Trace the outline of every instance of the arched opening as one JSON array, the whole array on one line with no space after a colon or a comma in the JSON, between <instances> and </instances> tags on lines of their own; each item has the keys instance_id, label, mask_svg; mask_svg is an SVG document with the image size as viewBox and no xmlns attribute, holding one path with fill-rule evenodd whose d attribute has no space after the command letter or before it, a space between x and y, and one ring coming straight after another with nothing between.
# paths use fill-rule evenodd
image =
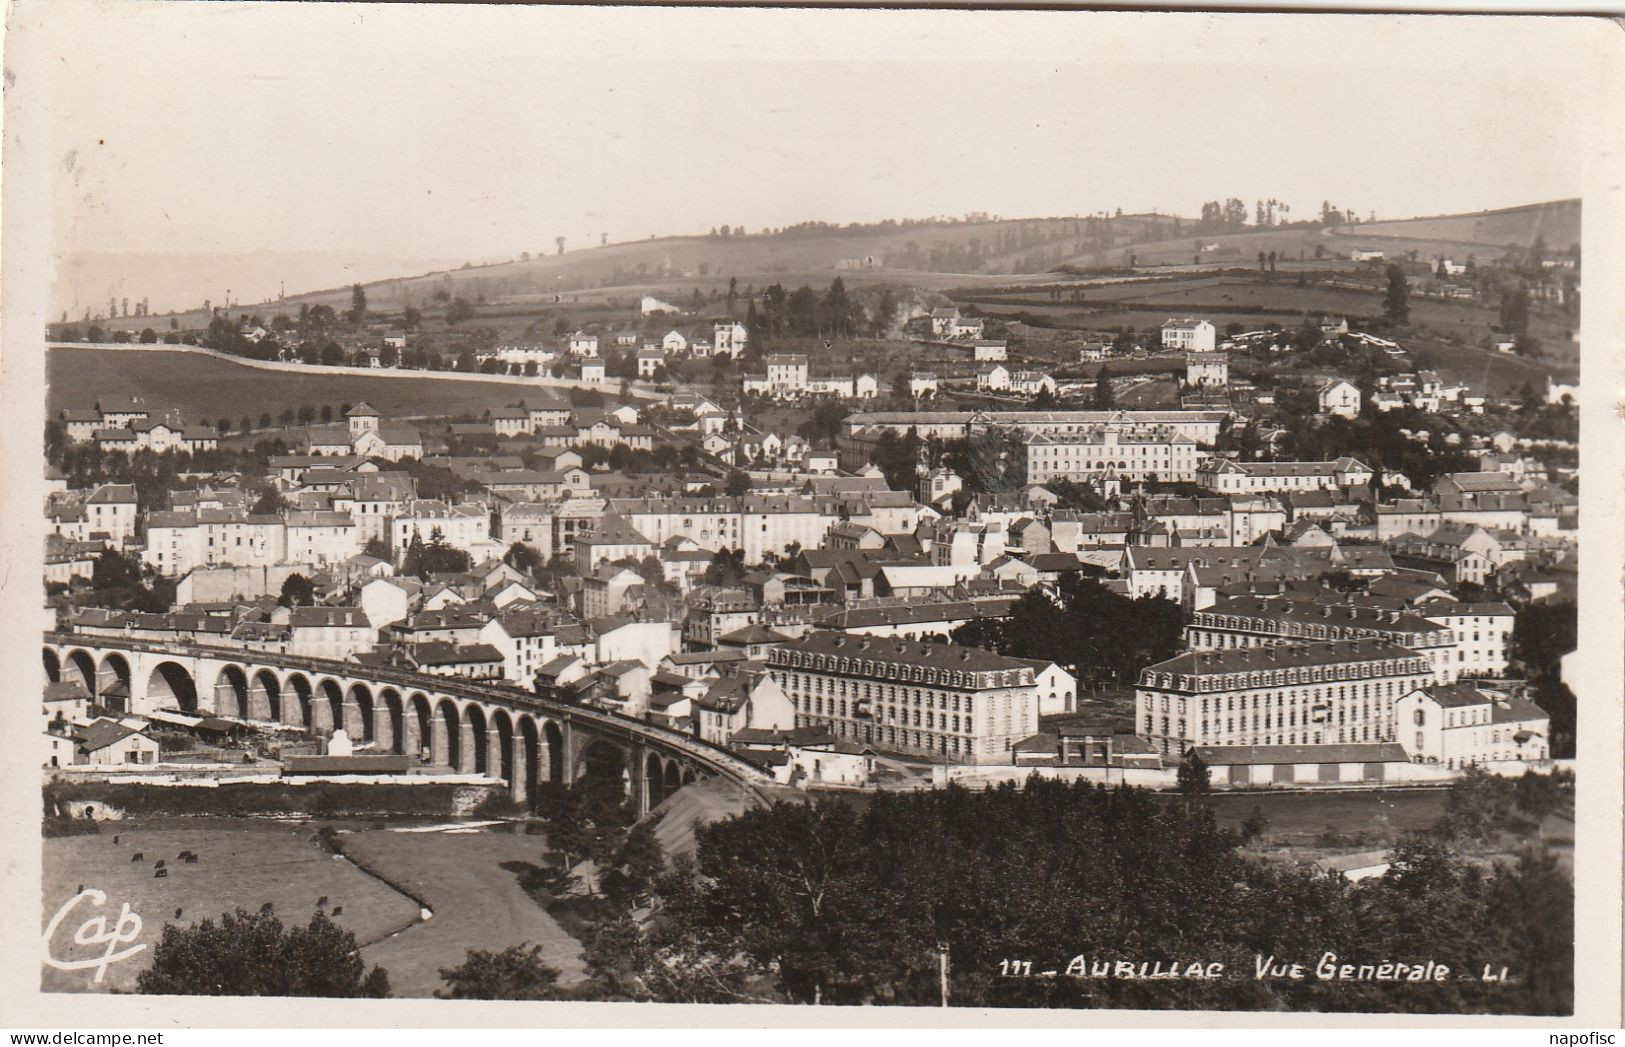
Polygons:
<instances>
[{"instance_id":1,"label":"arched opening","mask_svg":"<svg viewBox=\"0 0 1625 1047\"><path fill-rule=\"evenodd\" d=\"M652 809L660 804L666 795L662 761L655 753L649 753L646 759L644 770L644 785L647 793L648 807Z\"/></svg>"},{"instance_id":2,"label":"arched opening","mask_svg":"<svg viewBox=\"0 0 1625 1047\"><path fill-rule=\"evenodd\" d=\"M131 669L123 653L110 652L103 657L97 673L97 702L111 711L120 714L132 712L131 701Z\"/></svg>"},{"instance_id":3,"label":"arched opening","mask_svg":"<svg viewBox=\"0 0 1625 1047\"><path fill-rule=\"evenodd\" d=\"M198 708L198 697L195 683L187 670L174 661L160 662L152 671L147 682L146 692L148 704L153 708L161 710L174 710L186 713L195 713Z\"/></svg>"},{"instance_id":4,"label":"arched opening","mask_svg":"<svg viewBox=\"0 0 1625 1047\"><path fill-rule=\"evenodd\" d=\"M576 787L591 790L603 789L624 800L630 796L630 775L625 754L615 746L602 740L594 740L583 747L577 762L575 781Z\"/></svg>"},{"instance_id":5,"label":"arched opening","mask_svg":"<svg viewBox=\"0 0 1625 1047\"><path fill-rule=\"evenodd\" d=\"M551 784L563 784L565 780L564 747L562 731L556 722L550 720L545 723L543 735L546 747L546 757L547 779Z\"/></svg>"},{"instance_id":6,"label":"arched opening","mask_svg":"<svg viewBox=\"0 0 1625 1047\"><path fill-rule=\"evenodd\" d=\"M229 665L220 670L214 688L214 706L217 713L242 719L249 719L248 681L245 673L239 666Z\"/></svg>"},{"instance_id":7,"label":"arched opening","mask_svg":"<svg viewBox=\"0 0 1625 1047\"><path fill-rule=\"evenodd\" d=\"M459 769L461 765L461 743L460 718L455 704L449 699L443 699L440 703L434 725L433 752L433 761L435 765Z\"/></svg>"},{"instance_id":8,"label":"arched opening","mask_svg":"<svg viewBox=\"0 0 1625 1047\"><path fill-rule=\"evenodd\" d=\"M43 660L47 681L52 683L61 682L61 665L60 658L54 650L48 647L43 649Z\"/></svg>"},{"instance_id":9,"label":"arched opening","mask_svg":"<svg viewBox=\"0 0 1625 1047\"><path fill-rule=\"evenodd\" d=\"M543 780L542 753L541 739L534 718L524 715L518 722L518 748L524 771L525 790L524 794L527 802L533 805L537 798L537 789L539 782Z\"/></svg>"},{"instance_id":10,"label":"arched opening","mask_svg":"<svg viewBox=\"0 0 1625 1047\"><path fill-rule=\"evenodd\" d=\"M681 788L683 783L678 765L674 761L666 764L664 779L664 787L663 792L665 797L669 797Z\"/></svg>"},{"instance_id":11,"label":"arched opening","mask_svg":"<svg viewBox=\"0 0 1625 1047\"><path fill-rule=\"evenodd\" d=\"M375 741L374 700L371 690L366 685L357 683L352 685L349 690L349 699L346 703L346 715L345 720L346 732L352 741L361 744L369 744Z\"/></svg>"},{"instance_id":12,"label":"arched opening","mask_svg":"<svg viewBox=\"0 0 1625 1047\"><path fill-rule=\"evenodd\" d=\"M408 721L409 736L407 749L408 753L421 759L433 760L432 742L433 738L433 716L429 698L420 692L412 695L410 699L411 715Z\"/></svg>"},{"instance_id":13,"label":"arched opening","mask_svg":"<svg viewBox=\"0 0 1625 1047\"><path fill-rule=\"evenodd\" d=\"M495 757L493 770L496 775L511 786L516 786L514 737L512 723L506 710L498 709L491 714L491 733Z\"/></svg>"},{"instance_id":14,"label":"arched opening","mask_svg":"<svg viewBox=\"0 0 1625 1047\"><path fill-rule=\"evenodd\" d=\"M407 753L404 734L405 727L403 702L400 693L391 688L385 688L379 694L383 709L379 722L381 729L380 745L388 751L398 755Z\"/></svg>"},{"instance_id":15,"label":"arched opening","mask_svg":"<svg viewBox=\"0 0 1625 1047\"><path fill-rule=\"evenodd\" d=\"M482 707L474 702L465 708L465 716L469 726L469 739L471 751L467 754L471 759L472 770L478 774L488 773L489 758L486 716Z\"/></svg>"},{"instance_id":16,"label":"arched opening","mask_svg":"<svg viewBox=\"0 0 1625 1047\"><path fill-rule=\"evenodd\" d=\"M686 785L693 784L696 780L696 776L691 769L685 769L682 775L681 784Z\"/></svg>"},{"instance_id":17,"label":"arched opening","mask_svg":"<svg viewBox=\"0 0 1625 1047\"><path fill-rule=\"evenodd\" d=\"M63 670L64 678L67 682L80 684L88 696L94 697L97 692L97 676L94 658L85 650L74 650L68 654Z\"/></svg>"},{"instance_id":18,"label":"arched opening","mask_svg":"<svg viewBox=\"0 0 1625 1047\"><path fill-rule=\"evenodd\" d=\"M344 700L342 688L335 680L325 679L319 683L316 697L313 704L314 730L318 737L329 738L335 730L344 725Z\"/></svg>"},{"instance_id":19,"label":"arched opening","mask_svg":"<svg viewBox=\"0 0 1625 1047\"><path fill-rule=\"evenodd\" d=\"M262 669L254 674L249 689L249 710L251 719L265 721L281 721L281 686L274 673L267 669Z\"/></svg>"},{"instance_id":20,"label":"arched opening","mask_svg":"<svg viewBox=\"0 0 1625 1047\"><path fill-rule=\"evenodd\" d=\"M313 730L313 693L309 680L301 674L295 673L288 676L284 688L293 699L285 710L291 718L289 722L302 727L309 731Z\"/></svg>"}]
</instances>

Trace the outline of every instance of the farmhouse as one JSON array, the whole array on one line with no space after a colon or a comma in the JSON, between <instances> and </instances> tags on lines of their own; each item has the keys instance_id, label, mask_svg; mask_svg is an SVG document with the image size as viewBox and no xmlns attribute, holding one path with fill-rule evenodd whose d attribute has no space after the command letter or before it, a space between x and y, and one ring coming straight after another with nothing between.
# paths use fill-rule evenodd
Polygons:
<instances>
[{"instance_id":1,"label":"farmhouse","mask_svg":"<svg viewBox=\"0 0 1625 1047\"><path fill-rule=\"evenodd\" d=\"M1161 344L1164 349L1171 349L1189 352L1213 352L1216 344L1216 327L1210 322L1186 318L1168 320L1161 325Z\"/></svg>"}]
</instances>

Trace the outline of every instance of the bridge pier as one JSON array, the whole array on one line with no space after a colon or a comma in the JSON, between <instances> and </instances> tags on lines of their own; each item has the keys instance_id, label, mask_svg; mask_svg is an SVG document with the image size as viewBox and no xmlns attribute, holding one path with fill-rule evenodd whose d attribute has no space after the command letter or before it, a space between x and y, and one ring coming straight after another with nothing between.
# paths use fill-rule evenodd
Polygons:
<instances>
[{"instance_id":1,"label":"bridge pier","mask_svg":"<svg viewBox=\"0 0 1625 1047\"><path fill-rule=\"evenodd\" d=\"M457 770L461 773L473 773L478 766L475 754L475 737L473 725L469 717L465 714L459 717L458 729L459 737L458 752L459 758Z\"/></svg>"},{"instance_id":2,"label":"bridge pier","mask_svg":"<svg viewBox=\"0 0 1625 1047\"><path fill-rule=\"evenodd\" d=\"M381 753L393 753L395 743L395 734L393 718L388 705L379 697L373 711L373 727L374 743Z\"/></svg>"},{"instance_id":3,"label":"bridge pier","mask_svg":"<svg viewBox=\"0 0 1625 1047\"><path fill-rule=\"evenodd\" d=\"M361 707L352 689L344 697L342 707L343 728L347 736L353 744L358 744L362 741L365 731Z\"/></svg>"},{"instance_id":4,"label":"bridge pier","mask_svg":"<svg viewBox=\"0 0 1625 1047\"><path fill-rule=\"evenodd\" d=\"M512 745L511 775L508 783L510 796L515 803L527 809L531 799L529 795L529 778L528 755L519 735L515 732Z\"/></svg>"},{"instance_id":5,"label":"bridge pier","mask_svg":"<svg viewBox=\"0 0 1625 1047\"><path fill-rule=\"evenodd\" d=\"M651 785L647 772L647 747L640 742L635 742L629 746L627 754L629 780L636 817L640 819L647 815L654 805L651 801Z\"/></svg>"},{"instance_id":6,"label":"bridge pier","mask_svg":"<svg viewBox=\"0 0 1625 1047\"><path fill-rule=\"evenodd\" d=\"M417 710L407 705L403 712L402 725L402 752L415 760L420 756L423 746L419 728Z\"/></svg>"}]
</instances>

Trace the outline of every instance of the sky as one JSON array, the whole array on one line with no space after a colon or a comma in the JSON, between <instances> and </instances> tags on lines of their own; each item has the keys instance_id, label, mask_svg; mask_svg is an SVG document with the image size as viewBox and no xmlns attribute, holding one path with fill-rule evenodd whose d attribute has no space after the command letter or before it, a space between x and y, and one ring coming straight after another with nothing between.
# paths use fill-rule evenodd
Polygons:
<instances>
[{"instance_id":1,"label":"sky","mask_svg":"<svg viewBox=\"0 0 1625 1047\"><path fill-rule=\"evenodd\" d=\"M151 296L154 309L194 306L231 285L240 300L390 276L551 250L556 235L580 246L743 224L752 230L813 219L842 222L983 212L1009 217L1085 214L1111 208L1195 215L1208 198L1276 198L1309 215L1325 200L1385 219L1467 211L1579 196L1582 99L1574 20L1446 17L632 9L103 3L34 5L9 42L57 57L29 67L48 90L57 308L103 308L110 293Z\"/></svg>"}]
</instances>

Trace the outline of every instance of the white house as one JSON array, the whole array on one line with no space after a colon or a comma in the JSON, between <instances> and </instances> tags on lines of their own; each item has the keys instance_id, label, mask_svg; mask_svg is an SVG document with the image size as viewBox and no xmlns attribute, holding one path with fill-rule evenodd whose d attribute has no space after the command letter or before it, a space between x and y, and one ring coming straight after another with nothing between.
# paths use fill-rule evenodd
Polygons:
<instances>
[{"instance_id":1,"label":"white house","mask_svg":"<svg viewBox=\"0 0 1625 1047\"><path fill-rule=\"evenodd\" d=\"M569 336L567 348L571 355L581 357L597 357L599 353L599 342L597 334L589 334L578 330Z\"/></svg>"},{"instance_id":2,"label":"white house","mask_svg":"<svg viewBox=\"0 0 1625 1047\"><path fill-rule=\"evenodd\" d=\"M973 344L973 358L975 362L994 361L1004 361L1008 359L1007 343L1003 340L979 340Z\"/></svg>"},{"instance_id":3,"label":"white house","mask_svg":"<svg viewBox=\"0 0 1625 1047\"><path fill-rule=\"evenodd\" d=\"M735 359L744 352L748 345L749 335L748 329L741 323L732 321L725 323L717 323L713 325L713 355L726 355Z\"/></svg>"},{"instance_id":4,"label":"white house","mask_svg":"<svg viewBox=\"0 0 1625 1047\"><path fill-rule=\"evenodd\" d=\"M1050 375L1039 371L1019 371L1010 376L1010 389L1025 396L1035 396L1044 391L1054 394L1056 387L1056 383Z\"/></svg>"},{"instance_id":5,"label":"white house","mask_svg":"<svg viewBox=\"0 0 1625 1047\"><path fill-rule=\"evenodd\" d=\"M688 349L688 341L682 333L674 329L664 336L661 342L661 348L668 354L682 353Z\"/></svg>"},{"instance_id":6,"label":"white house","mask_svg":"<svg viewBox=\"0 0 1625 1047\"><path fill-rule=\"evenodd\" d=\"M1354 419L1359 415L1361 407L1361 393L1353 383L1343 379L1335 379L1322 385L1316 393L1320 411L1325 414L1335 415L1347 419Z\"/></svg>"},{"instance_id":7,"label":"white house","mask_svg":"<svg viewBox=\"0 0 1625 1047\"><path fill-rule=\"evenodd\" d=\"M1191 352L1186 355L1186 384L1193 386L1224 387L1228 385L1228 354L1221 351L1211 352Z\"/></svg>"},{"instance_id":8,"label":"white house","mask_svg":"<svg viewBox=\"0 0 1625 1047\"><path fill-rule=\"evenodd\" d=\"M982 364L977 370L977 391L999 391L1008 390L1010 386L1010 371L1001 363Z\"/></svg>"},{"instance_id":9,"label":"white house","mask_svg":"<svg viewBox=\"0 0 1625 1047\"><path fill-rule=\"evenodd\" d=\"M1170 319L1161 325L1161 344L1163 348L1193 352L1212 352L1216 345L1216 328L1211 322L1185 318L1183 319Z\"/></svg>"},{"instance_id":10,"label":"white house","mask_svg":"<svg viewBox=\"0 0 1625 1047\"><path fill-rule=\"evenodd\" d=\"M1490 695L1464 683L1415 688L1394 704L1399 740L1413 761L1441 765L1452 770L1492 761L1540 761L1549 758L1549 716L1527 700Z\"/></svg>"}]
</instances>

